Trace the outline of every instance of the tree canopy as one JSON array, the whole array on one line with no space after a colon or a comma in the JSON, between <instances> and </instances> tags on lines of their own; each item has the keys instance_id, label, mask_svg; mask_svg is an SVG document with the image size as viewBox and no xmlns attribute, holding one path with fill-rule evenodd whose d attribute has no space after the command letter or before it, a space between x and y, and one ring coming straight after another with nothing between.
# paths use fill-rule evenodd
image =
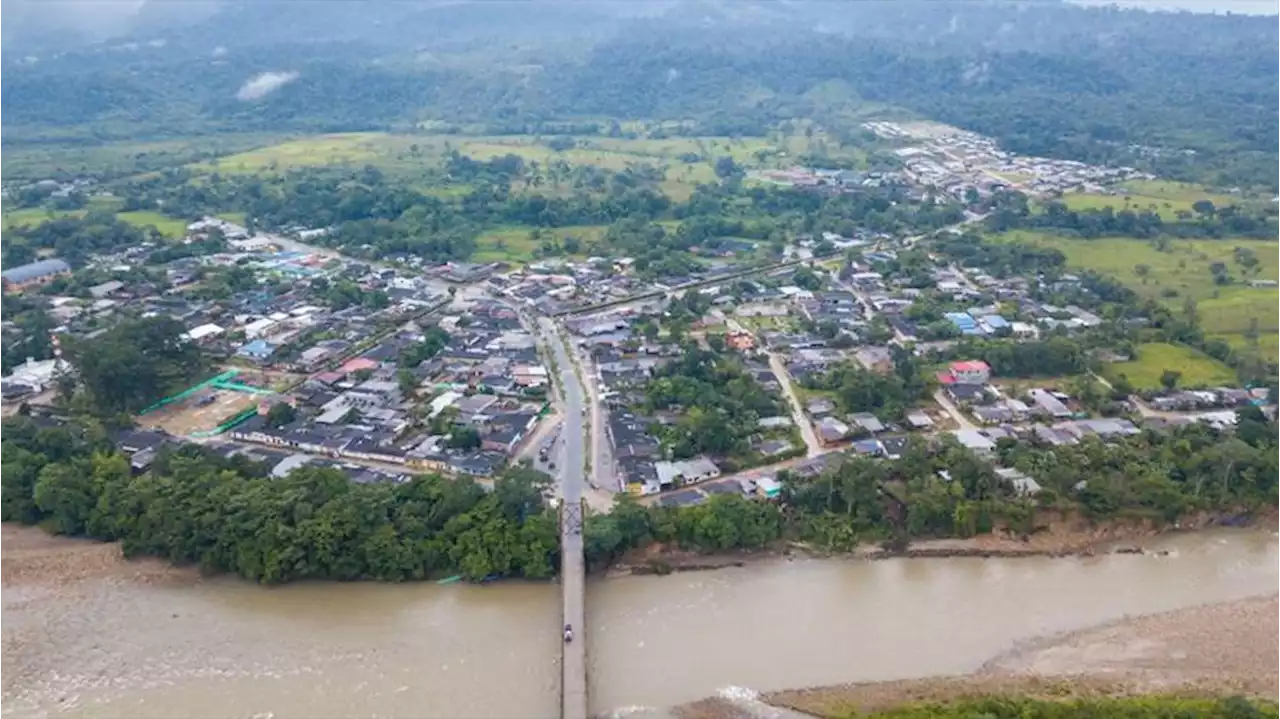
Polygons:
<instances>
[{"instance_id":1,"label":"tree canopy","mask_svg":"<svg viewBox=\"0 0 1280 719\"><path fill-rule=\"evenodd\" d=\"M186 387L206 369L207 364L198 347L185 338L185 326L172 318L162 316L126 320L93 339L69 337L63 343L63 356L71 366L72 376L91 408L102 413L135 412L174 392Z\"/></svg>"}]
</instances>

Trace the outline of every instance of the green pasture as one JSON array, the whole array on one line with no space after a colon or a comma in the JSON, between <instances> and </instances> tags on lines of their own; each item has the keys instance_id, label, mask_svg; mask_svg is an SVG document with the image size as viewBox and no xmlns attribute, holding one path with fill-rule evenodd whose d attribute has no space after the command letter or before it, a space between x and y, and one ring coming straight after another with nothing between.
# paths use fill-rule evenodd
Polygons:
<instances>
[{"instance_id":1,"label":"green pasture","mask_svg":"<svg viewBox=\"0 0 1280 719\"><path fill-rule=\"evenodd\" d=\"M1217 207L1243 203L1240 197L1214 193L1199 185L1157 180L1128 182L1118 189L1116 194L1080 193L1067 193L1060 199L1069 208L1075 210L1098 210L1109 207L1115 211L1129 210L1135 212L1152 211L1168 222L1177 220L1179 212L1192 212L1193 204L1201 200L1209 200Z\"/></svg>"},{"instance_id":2,"label":"green pasture","mask_svg":"<svg viewBox=\"0 0 1280 719\"><path fill-rule=\"evenodd\" d=\"M1179 387L1237 385L1239 380L1231 368L1219 361L1189 347L1165 343L1149 343L1136 346L1136 356L1129 361L1110 364L1104 368L1104 376L1113 380L1123 376L1138 389L1158 389L1162 387L1160 379L1166 369L1181 372Z\"/></svg>"},{"instance_id":3,"label":"green pasture","mask_svg":"<svg viewBox=\"0 0 1280 719\"><path fill-rule=\"evenodd\" d=\"M1156 299L1180 311L1188 299L1195 301L1203 328L1208 332L1225 335L1241 335L1255 325L1259 333L1273 333L1280 329L1280 292L1276 288L1252 287L1250 281L1280 280L1280 264L1275 242L1251 239L1193 240L1167 240L1163 244L1149 240L1119 237L1091 239L1069 238L1041 232L1013 231L997 237L1005 241L1020 241L1057 249L1064 253L1071 268L1091 270L1115 278L1141 295ZM1210 267L1215 262L1223 263L1235 281L1225 287L1215 284ZM1255 268L1248 268L1236 261L1236 248L1248 248L1259 260Z\"/></svg>"}]
</instances>

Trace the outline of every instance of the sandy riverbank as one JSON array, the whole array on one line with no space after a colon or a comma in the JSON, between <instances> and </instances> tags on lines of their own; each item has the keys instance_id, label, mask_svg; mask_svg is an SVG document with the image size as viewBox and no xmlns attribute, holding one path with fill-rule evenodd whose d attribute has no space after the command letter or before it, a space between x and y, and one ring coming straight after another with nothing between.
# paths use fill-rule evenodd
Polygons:
<instances>
[{"instance_id":1,"label":"sandy riverbank","mask_svg":"<svg viewBox=\"0 0 1280 719\"><path fill-rule=\"evenodd\" d=\"M196 576L195 571L174 567L163 561L152 559L125 560L119 544L51 535L39 528L5 523L0 527L2 546L0 565L0 583L6 589L29 585L67 587L86 580L109 578L139 582L162 581Z\"/></svg>"},{"instance_id":2,"label":"sandy riverbank","mask_svg":"<svg viewBox=\"0 0 1280 719\"><path fill-rule=\"evenodd\" d=\"M1223 696L1237 694L1277 699L1280 683L1276 638L1280 632L1280 597L1269 596L1137 617L1056 637L1047 637L1018 646L990 661L972 675L843 685L776 692L759 697L771 706L812 716L833 717L880 710L907 703L948 700L995 694L1015 694L1048 697L1167 693ZM728 719L746 716L741 703L715 697L678 708L681 719Z\"/></svg>"}]
</instances>

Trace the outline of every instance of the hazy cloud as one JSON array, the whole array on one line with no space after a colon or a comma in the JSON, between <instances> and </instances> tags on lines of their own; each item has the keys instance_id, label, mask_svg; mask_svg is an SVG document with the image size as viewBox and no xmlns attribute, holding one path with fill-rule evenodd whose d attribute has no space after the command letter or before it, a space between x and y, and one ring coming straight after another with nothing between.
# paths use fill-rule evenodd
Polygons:
<instances>
[{"instance_id":1,"label":"hazy cloud","mask_svg":"<svg viewBox=\"0 0 1280 719\"><path fill-rule=\"evenodd\" d=\"M269 72L261 73L251 78L243 84L236 94L237 100L248 101L259 99L277 90L297 78L299 73L292 71L287 72Z\"/></svg>"}]
</instances>

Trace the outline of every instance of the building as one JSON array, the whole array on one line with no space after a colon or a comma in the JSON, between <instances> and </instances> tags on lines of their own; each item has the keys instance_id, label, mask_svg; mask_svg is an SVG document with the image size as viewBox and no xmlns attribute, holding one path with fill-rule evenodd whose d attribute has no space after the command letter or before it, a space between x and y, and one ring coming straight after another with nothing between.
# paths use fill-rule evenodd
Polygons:
<instances>
[{"instance_id":1,"label":"building","mask_svg":"<svg viewBox=\"0 0 1280 719\"><path fill-rule=\"evenodd\" d=\"M275 351L277 347L261 339L256 339L240 347L236 351L236 355L255 361L264 361L270 358Z\"/></svg>"},{"instance_id":2,"label":"building","mask_svg":"<svg viewBox=\"0 0 1280 719\"><path fill-rule=\"evenodd\" d=\"M1037 494L1041 491L1041 486L1033 479L1018 470L1010 468L996 468L995 473L1003 480L1009 482L1012 486L1016 494L1023 496L1033 496Z\"/></svg>"},{"instance_id":3,"label":"building","mask_svg":"<svg viewBox=\"0 0 1280 719\"><path fill-rule=\"evenodd\" d=\"M925 411L915 410L907 413L905 417L908 424L914 429L919 429L923 430L933 428L934 422Z\"/></svg>"},{"instance_id":4,"label":"building","mask_svg":"<svg viewBox=\"0 0 1280 719\"><path fill-rule=\"evenodd\" d=\"M212 323L208 323L193 328L186 333L188 339L197 343L211 340L224 333L224 329L220 326Z\"/></svg>"},{"instance_id":5,"label":"building","mask_svg":"<svg viewBox=\"0 0 1280 719\"><path fill-rule=\"evenodd\" d=\"M1072 413L1061 400L1052 393L1043 389L1032 389L1029 394L1033 402L1040 411L1054 418L1063 418L1070 417Z\"/></svg>"},{"instance_id":6,"label":"building","mask_svg":"<svg viewBox=\"0 0 1280 719\"><path fill-rule=\"evenodd\" d=\"M980 360L952 362L948 370L954 382L965 384L983 384L990 378L991 372L989 365L985 362Z\"/></svg>"},{"instance_id":7,"label":"building","mask_svg":"<svg viewBox=\"0 0 1280 719\"><path fill-rule=\"evenodd\" d=\"M880 374L887 375L892 373L894 369L894 362L892 352L888 347L878 346L869 346L858 349L855 353L856 360L867 370Z\"/></svg>"},{"instance_id":8,"label":"building","mask_svg":"<svg viewBox=\"0 0 1280 719\"><path fill-rule=\"evenodd\" d=\"M720 470L711 460L704 457L698 457L689 460L679 461L662 461L654 463L654 468L657 474L659 486L664 489L676 486L695 483L716 477L720 475Z\"/></svg>"},{"instance_id":9,"label":"building","mask_svg":"<svg viewBox=\"0 0 1280 719\"><path fill-rule=\"evenodd\" d=\"M815 431L823 445L828 445L838 443L848 436L850 429L849 425L833 417L825 417L815 425Z\"/></svg>"},{"instance_id":10,"label":"building","mask_svg":"<svg viewBox=\"0 0 1280 719\"><path fill-rule=\"evenodd\" d=\"M37 394L52 386L59 371L67 370L69 366L65 361L54 359L39 361L28 359L25 363L14 368L9 376L4 377L0 382L0 386L3 390L3 396L7 398L24 396L30 394Z\"/></svg>"},{"instance_id":11,"label":"building","mask_svg":"<svg viewBox=\"0 0 1280 719\"><path fill-rule=\"evenodd\" d=\"M96 299L103 299L117 292L125 287L125 282L114 280L99 284L89 288L89 292L92 297Z\"/></svg>"},{"instance_id":12,"label":"building","mask_svg":"<svg viewBox=\"0 0 1280 719\"><path fill-rule=\"evenodd\" d=\"M68 275L72 272L70 267L64 260L53 258L30 263L13 268L0 273L5 291L20 292L28 288L46 284L60 276Z\"/></svg>"}]
</instances>

